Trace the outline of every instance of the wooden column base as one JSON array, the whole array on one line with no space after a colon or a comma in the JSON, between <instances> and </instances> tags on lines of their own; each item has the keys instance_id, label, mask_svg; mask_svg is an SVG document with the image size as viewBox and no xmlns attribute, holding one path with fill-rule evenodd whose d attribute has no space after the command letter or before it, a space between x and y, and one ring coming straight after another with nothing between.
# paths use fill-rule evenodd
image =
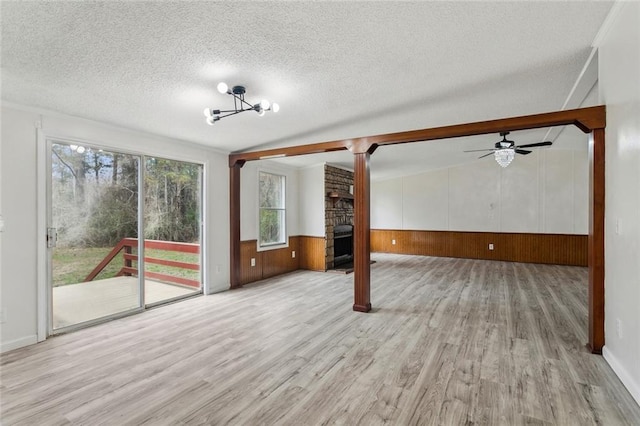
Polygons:
<instances>
[{"instance_id":1,"label":"wooden column base","mask_svg":"<svg viewBox=\"0 0 640 426\"><path fill-rule=\"evenodd\" d=\"M359 312L366 312L364 313L371 311L372 308L370 303L365 304L367 305L362 305L354 304L353 306L353 310Z\"/></svg>"},{"instance_id":2,"label":"wooden column base","mask_svg":"<svg viewBox=\"0 0 640 426\"><path fill-rule=\"evenodd\" d=\"M602 348L598 349L593 347L590 343L588 343L584 346L590 351L590 353L598 355L602 355Z\"/></svg>"}]
</instances>

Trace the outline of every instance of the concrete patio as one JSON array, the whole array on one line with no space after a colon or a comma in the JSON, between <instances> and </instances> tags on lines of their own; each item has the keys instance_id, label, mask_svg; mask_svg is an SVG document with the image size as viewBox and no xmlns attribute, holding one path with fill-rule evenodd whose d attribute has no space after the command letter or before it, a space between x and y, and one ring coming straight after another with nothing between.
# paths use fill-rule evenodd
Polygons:
<instances>
[{"instance_id":1,"label":"concrete patio","mask_svg":"<svg viewBox=\"0 0 640 426\"><path fill-rule=\"evenodd\" d=\"M130 276L117 277L56 287L53 288L53 328L57 329L108 316L134 309L139 306L139 293L138 278ZM164 283L147 279L145 283L145 301L147 305L156 303L178 297L191 295L200 292L200 290L184 286Z\"/></svg>"}]
</instances>

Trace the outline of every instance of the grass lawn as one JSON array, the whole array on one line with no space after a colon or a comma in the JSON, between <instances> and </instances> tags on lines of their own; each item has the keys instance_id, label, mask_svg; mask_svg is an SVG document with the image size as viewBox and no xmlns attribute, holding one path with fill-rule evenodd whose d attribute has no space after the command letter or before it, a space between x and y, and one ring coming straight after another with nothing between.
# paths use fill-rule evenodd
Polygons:
<instances>
[{"instance_id":1,"label":"grass lawn","mask_svg":"<svg viewBox=\"0 0 640 426\"><path fill-rule=\"evenodd\" d=\"M57 247L53 254L53 287L83 282L88 274L99 264L113 247L99 248L69 248ZM147 249L144 256L148 257L192 263L199 263L199 255L168 251ZM147 263L146 267L147 271L161 273L195 280L199 280L200 272L196 271ZM124 265L122 253L119 253L95 279L104 279L114 277ZM137 267L137 262L133 262L133 267Z\"/></svg>"}]
</instances>

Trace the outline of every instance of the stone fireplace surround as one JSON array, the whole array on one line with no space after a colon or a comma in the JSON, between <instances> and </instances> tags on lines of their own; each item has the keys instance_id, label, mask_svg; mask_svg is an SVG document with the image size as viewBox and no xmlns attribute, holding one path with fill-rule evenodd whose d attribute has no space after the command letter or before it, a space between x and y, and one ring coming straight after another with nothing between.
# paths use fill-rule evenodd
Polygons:
<instances>
[{"instance_id":1,"label":"stone fireplace surround","mask_svg":"<svg viewBox=\"0 0 640 426\"><path fill-rule=\"evenodd\" d=\"M334 250L334 227L340 225L354 225L354 219L353 195L351 193L354 182L354 175L352 171L347 170L325 164L324 169L325 193L325 237L326 241L325 250L325 260L326 270L334 269L335 265Z\"/></svg>"}]
</instances>

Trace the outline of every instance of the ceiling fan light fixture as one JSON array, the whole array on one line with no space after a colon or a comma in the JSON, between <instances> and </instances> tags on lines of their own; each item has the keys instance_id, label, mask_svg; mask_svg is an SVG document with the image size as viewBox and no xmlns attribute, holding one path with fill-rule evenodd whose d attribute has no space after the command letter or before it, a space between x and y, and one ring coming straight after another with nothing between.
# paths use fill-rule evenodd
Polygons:
<instances>
[{"instance_id":1,"label":"ceiling fan light fixture","mask_svg":"<svg viewBox=\"0 0 640 426\"><path fill-rule=\"evenodd\" d=\"M513 160L515 156L515 150L512 148L505 148L503 149L499 149L494 152L494 157L496 161L501 167L506 168Z\"/></svg>"},{"instance_id":2,"label":"ceiling fan light fixture","mask_svg":"<svg viewBox=\"0 0 640 426\"><path fill-rule=\"evenodd\" d=\"M483 154L477 158L481 159L489 156L493 154L496 161L501 167L505 168L513 161L515 154L526 155L531 153L533 151L522 148L533 148L553 145L551 141L547 141L521 145L515 145L515 142L507 140L506 137L510 132L501 132L500 134L503 138L502 140L495 143L494 148L487 149L467 150L463 152L485 152L490 151L489 153Z\"/></svg>"}]
</instances>

